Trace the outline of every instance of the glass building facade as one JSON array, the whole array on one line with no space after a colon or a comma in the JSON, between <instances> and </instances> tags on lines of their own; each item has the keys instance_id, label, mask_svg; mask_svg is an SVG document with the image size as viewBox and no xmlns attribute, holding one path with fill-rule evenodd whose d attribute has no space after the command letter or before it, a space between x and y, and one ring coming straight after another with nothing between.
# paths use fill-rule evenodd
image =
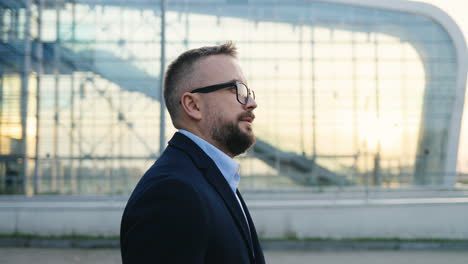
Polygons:
<instances>
[{"instance_id":1,"label":"glass building facade","mask_svg":"<svg viewBox=\"0 0 468 264\"><path fill-rule=\"evenodd\" d=\"M233 40L239 48L239 58L250 87L255 90L258 106L255 128L258 139L256 145L238 159L242 169L241 188L260 190L337 186L343 187L366 186L401 188L412 186L435 186L454 187L468 182L456 172L461 113L459 84L466 82L466 72L460 75L460 58L453 37L443 25L433 17L402 10L351 4L344 1L271 1L173 0L166 3L155 0L21 0L1 0L0 9L0 193L128 194L143 173L156 159L167 141L175 131L166 112L161 112L161 72L170 61L187 49Z\"/></svg>"}]
</instances>

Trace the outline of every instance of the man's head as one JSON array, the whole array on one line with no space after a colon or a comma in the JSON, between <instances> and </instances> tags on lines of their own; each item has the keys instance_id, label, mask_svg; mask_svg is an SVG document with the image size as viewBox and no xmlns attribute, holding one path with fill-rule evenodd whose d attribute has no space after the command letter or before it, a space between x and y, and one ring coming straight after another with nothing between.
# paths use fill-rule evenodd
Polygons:
<instances>
[{"instance_id":1,"label":"man's head","mask_svg":"<svg viewBox=\"0 0 468 264\"><path fill-rule=\"evenodd\" d=\"M256 141L253 133L251 124L254 119L253 110L257 107L254 97L253 91L247 88L246 81L236 57L236 48L231 42L221 45L190 50L180 55L175 61L170 64L166 73L164 84L164 94L165 102L175 128L185 129L203 138L230 156L235 156L244 152Z\"/></svg>"}]
</instances>

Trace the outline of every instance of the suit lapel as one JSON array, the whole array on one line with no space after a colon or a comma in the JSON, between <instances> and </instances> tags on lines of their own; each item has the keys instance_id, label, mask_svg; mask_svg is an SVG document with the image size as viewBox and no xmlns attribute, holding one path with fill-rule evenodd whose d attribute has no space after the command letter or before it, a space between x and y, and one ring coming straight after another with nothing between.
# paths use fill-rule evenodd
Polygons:
<instances>
[{"instance_id":1,"label":"suit lapel","mask_svg":"<svg viewBox=\"0 0 468 264\"><path fill-rule=\"evenodd\" d=\"M244 215L235 195L224 177L212 159L191 140L181 133L176 133L168 144L179 149L180 149L188 154L192 159L197 167L202 170L205 177L223 200L241 233L243 238L249 249L251 257L253 256L254 248L251 239L250 233ZM243 210L247 210L245 206Z\"/></svg>"},{"instance_id":2,"label":"suit lapel","mask_svg":"<svg viewBox=\"0 0 468 264\"><path fill-rule=\"evenodd\" d=\"M255 227L255 226L251 217L248 209L239 191L237 189L237 194L241 203L247 218L251 233L252 242L254 249L256 261L255 263L257 263L261 264L265 263L263 252L261 248L260 244Z\"/></svg>"},{"instance_id":3,"label":"suit lapel","mask_svg":"<svg viewBox=\"0 0 468 264\"><path fill-rule=\"evenodd\" d=\"M250 251L252 256L254 251L249 230L244 215L235 195L232 191L225 179L219 170L213 162L213 166L210 166L206 171L205 176L207 179L222 198L240 230L243 237Z\"/></svg>"}]
</instances>

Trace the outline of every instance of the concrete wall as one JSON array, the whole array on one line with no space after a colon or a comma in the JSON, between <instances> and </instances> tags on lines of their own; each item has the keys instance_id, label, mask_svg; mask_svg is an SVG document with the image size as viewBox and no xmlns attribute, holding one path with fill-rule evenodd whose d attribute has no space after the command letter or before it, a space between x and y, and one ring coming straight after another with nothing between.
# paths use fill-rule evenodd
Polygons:
<instances>
[{"instance_id":1,"label":"concrete wall","mask_svg":"<svg viewBox=\"0 0 468 264\"><path fill-rule=\"evenodd\" d=\"M415 199L409 200L405 199L362 201L356 200L326 201L278 201L274 202L258 201L251 201L250 206L257 225L257 230L262 238L351 238L400 238L419 239L423 238L442 239L468 239L468 199L446 198L438 199Z\"/></svg>"},{"instance_id":2,"label":"concrete wall","mask_svg":"<svg viewBox=\"0 0 468 264\"><path fill-rule=\"evenodd\" d=\"M82 201L81 199L74 200L68 199L64 201L59 197L56 199L44 199L38 198L9 200L5 201L0 199L0 234L11 234L16 233L42 235L52 235L56 236L67 235L108 236L117 236L119 233L120 221L125 203L124 201L104 200L101 198Z\"/></svg>"},{"instance_id":3,"label":"concrete wall","mask_svg":"<svg viewBox=\"0 0 468 264\"><path fill-rule=\"evenodd\" d=\"M361 199L320 200L300 199L279 199L277 194L270 199L263 199L268 195L264 194L262 199L253 199L246 194L247 201L259 234L263 238L407 238L468 239L468 198L463 197L376 199L369 200ZM118 236L121 216L127 197L82 197L54 196L52 197L0 197L0 234L11 234L16 233L42 235L57 235Z\"/></svg>"}]
</instances>

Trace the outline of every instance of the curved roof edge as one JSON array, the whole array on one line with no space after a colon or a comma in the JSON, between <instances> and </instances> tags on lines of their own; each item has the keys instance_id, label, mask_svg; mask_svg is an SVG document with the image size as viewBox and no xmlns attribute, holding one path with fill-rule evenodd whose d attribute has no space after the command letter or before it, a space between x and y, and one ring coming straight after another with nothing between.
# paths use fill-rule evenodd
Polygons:
<instances>
[{"instance_id":1,"label":"curved roof edge","mask_svg":"<svg viewBox=\"0 0 468 264\"><path fill-rule=\"evenodd\" d=\"M382 1L368 0L307 0L305 1L318 2L323 2L338 3L357 6L378 8L382 9L407 12L419 15L428 16L443 26L447 31L457 47L466 52L467 47L466 42L463 34L454 20L443 10L431 4L419 2L399 0Z\"/></svg>"},{"instance_id":2,"label":"curved roof edge","mask_svg":"<svg viewBox=\"0 0 468 264\"><path fill-rule=\"evenodd\" d=\"M454 44L457 55L457 66L456 97L453 107L451 125L449 132L446 151L447 159L444 169L444 185L453 187L456 182L456 173L458 149L464 103L465 94L468 69L468 54L466 41L462 32L454 20L443 10L431 4L419 2L398 0L385 1L365 0L309 0L307 1L325 2L376 8L411 13L428 17L441 25L448 33Z\"/></svg>"}]
</instances>

